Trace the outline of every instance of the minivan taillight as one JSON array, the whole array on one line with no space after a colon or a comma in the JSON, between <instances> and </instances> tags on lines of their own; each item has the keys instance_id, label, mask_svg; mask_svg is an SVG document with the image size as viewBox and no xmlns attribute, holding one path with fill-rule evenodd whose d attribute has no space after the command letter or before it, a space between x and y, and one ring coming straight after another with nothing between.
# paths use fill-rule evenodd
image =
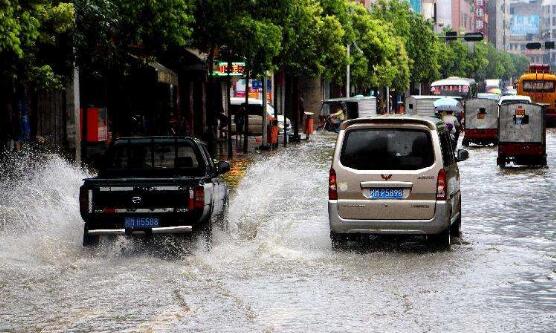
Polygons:
<instances>
[{"instance_id":1,"label":"minivan taillight","mask_svg":"<svg viewBox=\"0 0 556 333\"><path fill-rule=\"evenodd\" d=\"M447 187L446 172L444 169L440 169L437 180L437 186L436 199L439 200L446 200L447 198Z\"/></svg>"},{"instance_id":2,"label":"minivan taillight","mask_svg":"<svg viewBox=\"0 0 556 333\"><path fill-rule=\"evenodd\" d=\"M332 167L330 170L329 177L329 200L337 200L338 198L337 188L336 175L335 171Z\"/></svg>"}]
</instances>

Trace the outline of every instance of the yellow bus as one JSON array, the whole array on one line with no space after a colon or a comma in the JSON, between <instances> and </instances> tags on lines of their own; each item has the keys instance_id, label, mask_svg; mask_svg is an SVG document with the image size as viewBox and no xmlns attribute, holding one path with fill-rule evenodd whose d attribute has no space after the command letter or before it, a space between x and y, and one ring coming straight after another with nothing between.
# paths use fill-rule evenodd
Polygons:
<instances>
[{"instance_id":1,"label":"yellow bus","mask_svg":"<svg viewBox=\"0 0 556 333\"><path fill-rule=\"evenodd\" d=\"M529 72L523 74L519 79L517 83L517 91L518 95L529 96L533 102L545 106L545 118L547 122L556 122L556 74L550 72L550 67L546 64L532 64L529 68Z\"/></svg>"}]
</instances>

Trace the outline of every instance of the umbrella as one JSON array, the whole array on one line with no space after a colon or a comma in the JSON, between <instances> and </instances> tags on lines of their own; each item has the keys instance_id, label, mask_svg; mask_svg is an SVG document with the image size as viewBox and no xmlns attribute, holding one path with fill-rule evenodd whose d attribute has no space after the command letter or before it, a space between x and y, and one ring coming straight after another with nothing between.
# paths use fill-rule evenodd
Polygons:
<instances>
[{"instance_id":1,"label":"umbrella","mask_svg":"<svg viewBox=\"0 0 556 333\"><path fill-rule=\"evenodd\" d=\"M453 98L441 98L437 100L433 103L433 104L437 112L446 111L457 112L461 112L461 106L460 102Z\"/></svg>"}]
</instances>

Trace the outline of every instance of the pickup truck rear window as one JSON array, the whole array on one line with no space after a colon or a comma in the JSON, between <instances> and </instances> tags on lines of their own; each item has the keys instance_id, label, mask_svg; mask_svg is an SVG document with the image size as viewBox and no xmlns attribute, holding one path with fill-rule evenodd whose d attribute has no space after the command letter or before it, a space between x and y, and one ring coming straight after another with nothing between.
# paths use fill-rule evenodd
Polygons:
<instances>
[{"instance_id":1,"label":"pickup truck rear window","mask_svg":"<svg viewBox=\"0 0 556 333\"><path fill-rule=\"evenodd\" d=\"M203 174L204 168L204 162L202 158L191 143L187 142L160 142L145 140L144 142L138 140L134 142L129 142L115 143L108 152L103 175L117 175L119 176L128 174L134 176L138 175L147 176L191 176Z\"/></svg>"},{"instance_id":2,"label":"pickup truck rear window","mask_svg":"<svg viewBox=\"0 0 556 333\"><path fill-rule=\"evenodd\" d=\"M346 132L341 153L340 161L344 166L359 170L417 170L431 166L434 162L434 151L431 138L430 133L422 130L406 129L359 129Z\"/></svg>"}]
</instances>

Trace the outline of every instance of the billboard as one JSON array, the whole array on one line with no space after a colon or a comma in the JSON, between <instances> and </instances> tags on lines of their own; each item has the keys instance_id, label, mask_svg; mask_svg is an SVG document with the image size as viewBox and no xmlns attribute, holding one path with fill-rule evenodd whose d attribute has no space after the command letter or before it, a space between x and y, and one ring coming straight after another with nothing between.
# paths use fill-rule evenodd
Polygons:
<instances>
[{"instance_id":1,"label":"billboard","mask_svg":"<svg viewBox=\"0 0 556 333\"><path fill-rule=\"evenodd\" d=\"M511 35L518 36L525 36L528 34L538 34L540 31L540 19L539 15L522 16L520 15L512 15L510 21L510 31Z\"/></svg>"}]
</instances>

